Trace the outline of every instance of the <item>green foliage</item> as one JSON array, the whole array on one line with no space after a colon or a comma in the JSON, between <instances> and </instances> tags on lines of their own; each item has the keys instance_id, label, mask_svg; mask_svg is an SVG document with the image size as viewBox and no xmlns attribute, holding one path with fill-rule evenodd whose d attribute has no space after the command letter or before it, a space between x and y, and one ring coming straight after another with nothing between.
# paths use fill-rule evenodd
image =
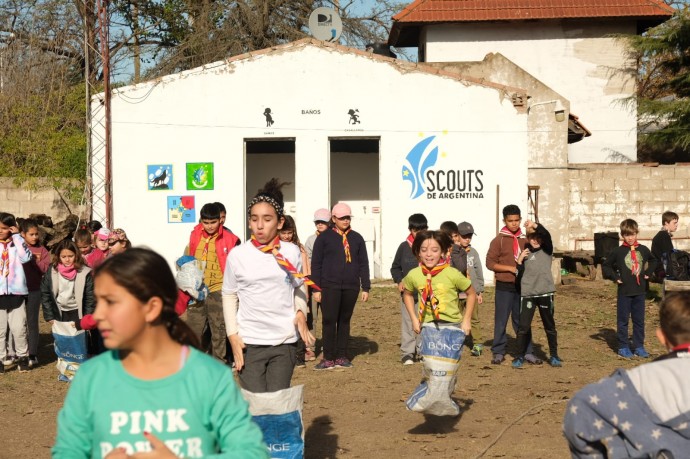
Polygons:
<instances>
[{"instance_id":1,"label":"green foliage","mask_svg":"<svg viewBox=\"0 0 690 459\"><path fill-rule=\"evenodd\" d=\"M631 38L631 42L637 55L640 68L637 103L640 129L638 137L640 161L656 160L662 162L687 161L690 156L690 7L684 6L668 21L648 31L645 35Z\"/></svg>"}]
</instances>

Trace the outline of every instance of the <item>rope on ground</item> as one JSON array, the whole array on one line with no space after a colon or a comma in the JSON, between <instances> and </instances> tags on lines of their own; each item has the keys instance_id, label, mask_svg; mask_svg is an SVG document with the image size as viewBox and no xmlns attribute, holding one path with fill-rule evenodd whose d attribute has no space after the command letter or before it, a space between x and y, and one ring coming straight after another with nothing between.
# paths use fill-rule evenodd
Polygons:
<instances>
[{"instance_id":1,"label":"rope on ground","mask_svg":"<svg viewBox=\"0 0 690 459\"><path fill-rule=\"evenodd\" d=\"M528 415L533 411L544 406L567 402L570 399L563 399L557 400L546 401L538 404L528 409L521 414L513 421L502 429L502 430L492 442L483 450L479 454L474 457L474 459L479 459L483 457L501 438L507 431L511 427Z\"/></svg>"}]
</instances>

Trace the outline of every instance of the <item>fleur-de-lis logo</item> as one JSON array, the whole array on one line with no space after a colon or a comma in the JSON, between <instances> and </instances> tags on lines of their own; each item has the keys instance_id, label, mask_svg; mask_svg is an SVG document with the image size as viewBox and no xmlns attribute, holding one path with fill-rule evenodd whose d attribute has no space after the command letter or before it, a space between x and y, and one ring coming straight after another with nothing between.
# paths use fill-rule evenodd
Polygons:
<instances>
[{"instance_id":1,"label":"fleur-de-lis logo","mask_svg":"<svg viewBox=\"0 0 690 459\"><path fill-rule=\"evenodd\" d=\"M438 147L428 148L436 136L430 136L418 142L406 156L406 161L402 168L402 179L410 182L412 186L410 198L415 199L424 194L425 176L426 171L435 165L438 157Z\"/></svg>"}]
</instances>

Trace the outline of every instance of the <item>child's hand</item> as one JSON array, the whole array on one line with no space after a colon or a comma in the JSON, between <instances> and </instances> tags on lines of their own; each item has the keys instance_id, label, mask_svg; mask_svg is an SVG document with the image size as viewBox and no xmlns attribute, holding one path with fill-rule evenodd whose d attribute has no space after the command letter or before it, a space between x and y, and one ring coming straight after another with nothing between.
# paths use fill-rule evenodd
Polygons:
<instances>
[{"instance_id":1,"label":"child's hand","mask_svg":"<svg viewBox=\"0 0 690 459\"><path fill-rule=\"evenodd\" d=\"M314 336L310 332L308 328L307 321L302 311L298 311L294 320L294 323L297 327L299 333L306 346L309 347L314 345L316 340Z\"/></svg>"},{"instance_id":2,"label":"child's hand","mask_svg":"<svg viewBox=\"0 0 690 459\"><path fill-rule=\"evenodd\" d=\"M235 365L236 371L240 372L244 365L244 361L243 350L246 347L241 337L236 333L228 337L232 350L234 358Z\"/></svg>"},{"instance_id":3,"label":"child's hand","mask_svg":"<svg viewBox=\"0 0 690 459\"><path fill-rule=\"evenodd\" d=\"M468 316L462 321L461 326L461 328L463 332L464 332L466 336L469 336L471 332L471 320Z\"/></svg>"},{"instance_id":4,"label":"child's hand","mask_svg":"<svg viewBox=\"0 0 690 459\"><path fill-rule=\"evenodd\" d=\"M419 334L421 331L421 325L418 319L416 318L415 317L412 321L412 325L413 331L417 334Z\"/></svg>"},{"instance_id":5,"label":"child's hand","mask_svg":"<svg viewBox=\"0 0 690 459\"><path fill-rule=\"evenodd\" d=\"M618 279L616 280L617 284L623 284L623 281L620 279Z\"/></svg>"},{"instance_id":6,"label":"child's hand","mask_svg":"<svg viewBox=\"0 0 690 459\"><path fill-rule=\"evenodd\" d=\"M525 225L524 225L526 229L532 228L536 229L536 223L529 219L528 218L525 222Z\"/></svg>"},{"instance_id":7,"label":"child's hand","mask_svg":"<svg viewBox=\"0 0 690 459\"><path fill-rule=\"evenodd\" d=\"M18 227L16 226L10 226L9 228L11 232L11 234L16 234L20 233L20 231Z\"/></svg>"},{"instance_id":8,"label":"child's hand","mask_svg":"<svg viewBox=\"0 0 690 459\"><path fill-rule=\"evenodd\" d=\"M150 443L152 447L152 451L148 452L135 453L135 454L129 457L133 459L176 459L179 457L171 451L165 444L165 443L149 432L144 432L144 436Z\"/></svg>"},{"instance_id":9,"label":"child's hand","mask_svg":"<svg viewBox=\"0 0 690 459\"><path fill-rule=\"evenodd\" d=\"M369 293L367 292L362 292L361 298L363 302L367 302L369 297Z\"/></svg>"},{"instance_id":10,"label":"child's hand","mask_svg":"<svg viewBox=\"0 0 690 459\"><path fill-rule=\"evenodd\" d=\"M520 254L517 260L518 265L519 264L522 264L523 260L531 253L529 249L527 248L525 248Z\"/></svg>"},{"instance_id":11,"label":"child's hand","mask_svg":"<svg viewBox=\"0 0 690 459\"><path fill-rule=\"evenodd\" d=\"M104 459L127 459L130 457L127 453L125 448L120 447L112 450Z\"/></svg>"},{"instance_id":12,"label":"child's hand","mask_svg":"<svg viewBox=\"0 0 690 459\"><path fill-rule=\"evenodd\" d=\"M321 303L321 292L313 292L312 295L313 300L317 302L317 303Z\"/></svg>"},{"instance_id":13,"label":"child's hand","mask_svg":"<svg viewBox=\"0 0 690 459\"><path fill-rule=\"evenodd\" d=\"M483 298L482 293L478 293L477 296L477 304L483 304Z\"/></svg>"},{"instance_id":14,"label":"child's hand","mask_svg":"<svg viewBox=\"0 0 690 459\"><path fill-rule=\"evenodd\" d=\"M398 290L401 292L403 292L405 289L403 282L400 282L398 285Z\"/></svg>"}]
</instances>

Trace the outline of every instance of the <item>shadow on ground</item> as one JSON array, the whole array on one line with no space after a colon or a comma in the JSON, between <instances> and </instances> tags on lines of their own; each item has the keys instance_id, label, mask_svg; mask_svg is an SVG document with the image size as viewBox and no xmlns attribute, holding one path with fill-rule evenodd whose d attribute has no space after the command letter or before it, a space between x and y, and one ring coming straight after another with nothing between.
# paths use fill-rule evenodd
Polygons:
<instances>
[{"instance_id":1,"label":"shadow on ground","mask_svg":"<svg viewBox=\"0 0 690 459\"><path fill-rule=\"evenodd\" d=\"M598 332L594 334L590 335L590 337L597 340L606 342L610 349L617 353L618 349L618 343L616 335L616 331L610 328L600 328Z\"/></svg>"},{"instance_id":2,"label":"shadow on ground","mask_svg":"<svg viewBox=\"0 0 690 459\"><path fill-rule=\"evenodd\" d=\"M305 432L305 459L327 459L336 458L339 452L338 443L338 435L331 433L335 430L333 429L331 417L327 415L323 415L315 418Z\"/></svg>"}]
</instances>

